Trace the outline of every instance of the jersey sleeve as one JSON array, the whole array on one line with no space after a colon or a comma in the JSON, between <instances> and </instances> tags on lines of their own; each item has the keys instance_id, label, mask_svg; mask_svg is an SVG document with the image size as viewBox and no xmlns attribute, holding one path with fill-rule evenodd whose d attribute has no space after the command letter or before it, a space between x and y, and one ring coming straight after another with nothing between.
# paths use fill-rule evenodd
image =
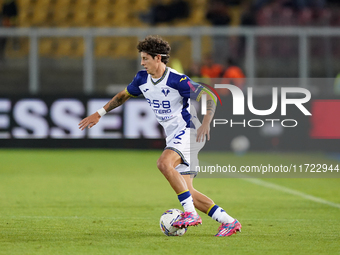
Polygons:
<instances>
[{"instance_id":1,"label":"jersey sleeve","mask_svg":"<svg viewBox=\"0 0 340 255\"><path fill-rule=\"evenodd\" d=\"M126 92L133 97L136 97L142 94L142 93L139 87L141 84L141 74L142 73L138 72L131 83L126 87Z\"/></svg>"},{"instance_id":2,"label":"jersey sleeve","mask_svg":"<svg viewBox=\"0 0 340 255\"><path fill-rule=\"evenodd\" d=\"M184 75L182 75L179 80L177 88L181 96L185 98L190 98L194 100L199 101L203 92L204 87L200 84L191 80L188 76Z\"/></svg>"}]
</instances>

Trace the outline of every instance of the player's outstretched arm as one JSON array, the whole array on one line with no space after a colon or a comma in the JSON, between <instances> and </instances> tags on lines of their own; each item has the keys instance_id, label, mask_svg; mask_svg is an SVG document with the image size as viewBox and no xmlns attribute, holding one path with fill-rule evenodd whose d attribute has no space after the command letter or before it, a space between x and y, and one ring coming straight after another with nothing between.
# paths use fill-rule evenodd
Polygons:
<instances>
[{"instance_id":1,"label":"player's outstretched arm","mask_svg":"<svg viewBox=\"0 0 340 255\"><path fill-rule=\"evenodd\" d=\"M205 93L207 96L207 113L204 117L202 123L202 125L198 128L197 132L197 136L196 141L199 142L203 142L205 137L207 136L207 140L210 140L210 124L213 118L215 112L216 106L216 105L210 95ZM217 98L213 95L215 100L216 103Z\"/></svg>"},{"instance_id":2,"label":"player's outstretched arm","mask_svg":"<svg viewBox=\"0 0 340 255\"><path fill-rule=\"evenodd\" d=\"M125 90L123 90L113 97L103 108L104 108L106 112L108 112L121 105L131 97ZM78 124L79 128L79 129L83 130L87 127L90 128L97 124L99 121L101 117L101 115L97 112L96 112L91 115L85 118Z\"/></svg>"}]
</instances>

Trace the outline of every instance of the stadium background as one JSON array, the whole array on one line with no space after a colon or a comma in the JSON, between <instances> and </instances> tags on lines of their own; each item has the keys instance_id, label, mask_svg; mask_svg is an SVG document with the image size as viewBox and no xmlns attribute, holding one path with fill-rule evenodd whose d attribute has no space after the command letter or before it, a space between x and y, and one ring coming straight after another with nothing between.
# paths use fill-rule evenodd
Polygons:
<instances>
[{"instance_id":1,"label":"stadium background","mask_svg":"<svg viewBox=\"0 0 340 255\"><path fill-rule=\"evenodd\" d=\"M171 43L172 48L170 65L196 79L203 78L199 66L205 64L210 55L212 62L226 68L227 58L232 58L245 74L246 80L243 90L248 86L254 87L255 102L271 101L271 89L279 78L297 78L296 81L285 81L291 86L303 86L311 91L312 99L308 106L314 116L301 118L301 128L282 137L271 137L266 146L257 142L251 142L253 150L280 148L279 141L298 140L299 147L289 142L280 147L285 150L307 149L334 151L338 150L339 129L335 128L339 125L339 79L335 79L340 71L340 47L339 40L340 10L336 1L203 1L99 0L95 1L83 0L20 0L16 1L0 1L7 9L8 14L3 14L0 69L1 85L1 147L130 147L131 141L123 138L138 139L157 139L146 143L152 148L162 148L162 133L149 115L150 111L139 102L129 108L142 124L136 125L125 108L112 115L97 134L82 134L72 126L83 116L95 110L89 103L97 99L101 103L125 87L132 79L135 73L141 69L139 56L135 44L147 34L160 34ZM257 141L258 132L241 131L249 134L251 140ZM114 143L110 143L101 138L119 139ZM146 123L151 121L153 128L148 130ZM224 143L230 143L231 136ZM213 78L222 77L221 73Z\"/></svg>"},{"instance_id":2,"label":"stadium background","mask_svg":"<svg viewBox=\"0 0 340 255\"><path fill-rule=\"evenodd\" d=\"M179 207L178 200L164 178L157 169L156 162L164 146L163 134L144 99L132 99L106 116L92 129L82 132L78 128L78 122L101 107L116 93L125 87L141 68L136 43L149 34L159 34L169 41L172 47L170 66L184 72L194 79L213 84L218 80L202 78L198 68L211 56L214 63L227 67L227 58L232 58L247 77L243 89L254 86L254 107L267 110L272 104L271 87L304 87L311 92L312 98L305 106L314 115L305 117L295 106L288 106L288 117L299 121L297 128L232 128L224 125L211 130L211 140L200 155L201 164L244 166L301 166L323 164L329 169L339 168L340 128L340 6L337 0L238 0L29 0L0 0L1 20L0 32L0 254L171 254L175 253L189 254L339 254L339 230L340 184L339 171L331 170L322 178L314 173L297 175L257 175L248 178L200 173L195 180L195 187L212 198L243 224L242 233L227 239L214 238L218 225L202 212L203 226L189 230L183 237L175 239L164 236L159 229L159 217L166 209ZM241 135L247 136L250 141L250 151L240 156L230 151L231 139ZM227 112L217 110L216 116L231 120L231 95L220 94L228 107ZM265 119L246 112L245 119ZM278 109L270 118L280 118L280 100ZM232 83L239 84L235 78Z\"/></svg>"}]
</instances>

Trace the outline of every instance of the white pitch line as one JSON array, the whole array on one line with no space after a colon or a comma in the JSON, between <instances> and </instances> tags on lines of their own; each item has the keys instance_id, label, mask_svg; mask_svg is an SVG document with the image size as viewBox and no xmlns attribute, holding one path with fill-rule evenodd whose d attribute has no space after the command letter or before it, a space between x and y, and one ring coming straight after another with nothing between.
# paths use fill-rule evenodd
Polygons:
<instances>
[{"instance_id":1,"label":"white pitch line","mask_svg":"<svg viewBox=\"0 0 340 255\"><path fill-rule=\"evenodd\" d=\"M243 178L243 180L250 182L257 185L273 189L287 193L304 198L304 199L309 200L314 202L323 204L340 209L340 204L332 202L316 197L309 195L305 193L288 188L275 184L258 179L248 178Z\"/></svg>"},{"instance_id":2,"label":"white pitch line","mask_svg":"<svg viewBox=\"0 0 340 255\"><path fill-rule=\"evenodd\" d=\"M340 204L328 201L311 195L282 186L268 182L263 181L263 180L255 178L247 178L248 176L247 174L239 173L233 173L231 174L234 178L236 176L241 179L257 185L273 189L287 193L304 198L304 199L323 204L340 209ZM209 165L209 163L203 161L202 163L206 165ZM225 177L226 176L230 175L227 173L225 173Z\"/></svg>"}]
</instances>

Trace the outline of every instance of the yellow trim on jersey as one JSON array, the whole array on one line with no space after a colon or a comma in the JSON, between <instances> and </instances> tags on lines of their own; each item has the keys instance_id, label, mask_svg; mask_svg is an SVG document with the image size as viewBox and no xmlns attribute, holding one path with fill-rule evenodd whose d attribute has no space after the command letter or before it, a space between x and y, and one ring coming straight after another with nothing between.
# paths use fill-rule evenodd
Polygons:
<instances>
[{"instance_id":1,"label":"yellow trim on jersey","mask_svg":"<svg viewBox=\"0 0 340 255\"><path fill-rule=\"evenodd\" d=\"M203 90L202 90L197 97L196 100L198 103L200 101L201 97L204 92Z\"/></svg>"},{"instance_id":2,"label":"yellow trim on jersey","mask_svg":"<svg viewBox=\"0 0 340 255\"><path fill-rule=\"evenodd\" d=\"M150 79L154 86L155 85L156 85L160 83L165 77L168 71L168 67L167 66L161 78L159 78L155 83L153 80L151 76L150 74Z\"/></svg>"},{"instance_id":3,"label":"yellow trim on jersey","mask_svg":"<svg viewBox=\"0 0 340 255\"><path fill-rule=\"evenodd\" d=\"M131 97L132 97L136 98L138 96L135 96L129 93L127 89L128 88L125 88L125 92Z\"/></svg>"},{"instance_id":4,"label":"yellow trim on jersey","mask_svg":"<svg viewBox=\"0 0 340 255\"><path fill-rule=\"evenodd\" d=\"M181 80L186 80L188 78L185 77L183 78L181 78L179 82L183 81Z\"/></svg>"},{"instance_id":5,"label":"yellow trim on jersey","mask_svg":"<svg viewBox=\"0 0 340 255\"><path fill-rule=\"evenodd\" d=\"M177 194L178 195L180 195L190 190L188 190L188 189L184 191Z\"/></svg>"},{"instance_id":6,"label":"yellow trim on jersey","mask_svg":"<svg viewBox=\"0 0 340 255\"><path fill-rule=\"evenodd\" d=\"M214 204L210 207L209 208L206 213L207 214L209 214L210 210L216 205Z\"/></svg>"}]
</instances>

